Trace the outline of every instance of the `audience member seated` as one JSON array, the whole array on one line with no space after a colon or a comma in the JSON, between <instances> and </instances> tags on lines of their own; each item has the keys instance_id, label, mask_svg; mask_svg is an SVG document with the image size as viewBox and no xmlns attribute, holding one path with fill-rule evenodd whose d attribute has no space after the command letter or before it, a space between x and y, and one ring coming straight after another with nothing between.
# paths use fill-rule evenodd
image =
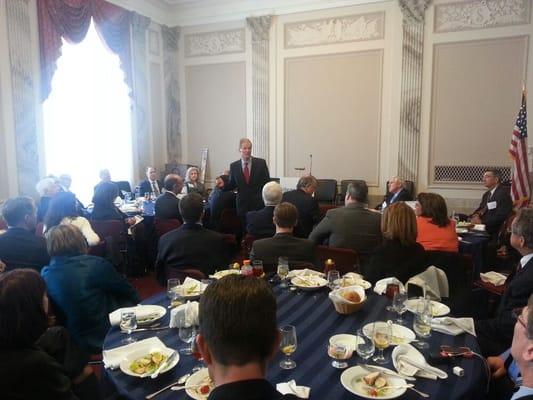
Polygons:
<instances>
[{"instance_id":1,"label":"audience member seated","mask_svg":"<svg viewBox=\"0 0 533 400\"><path fill-rule=\"evenodd\" d=\"M362 264L363 274L367 280L374 284L379 280L388 277L395 277L404 283L411 277L425 270L425 253L424 249L420 244L416 242L417 234L416 218L413 210L403 202L397 202L387 207L382 217L381 226L382 233L384 240L383 244L376 248L374 253L367 264Z\"/></svg>"},{"instance_id":2,"label":"audience member seated","mask_svg":"<svg viewBox=\"0 0 533 400\"><path fill-rule=\"evenodd\" d=\"M45 177L36 184L36 189L40 197L39 203L37 209L37 222L42 222L47 211L52 197L56 195L61 189L54 178L50 177Z\"/></svg>"},{"instance_id":3,"label":"audience member seated","mask_svg":"<svg viewBox=\"0 0 533 400\"><path fill-rule=\"evenodd\" d=\"M217 230L218 228L222 212L225 209L234 209L235 207L236 196L234 192L226 189L229 181L229 175L220 175L215 180L215 185L208 199L209 217L209 225L211 229Z\"/></svg>"},{"instance_id":4,"label":"audience member seated","mask_svg":"<svg viewBox=\"0 0 533 400\"><path fill-rule=\"evenodd\" d=\"M7 231L0 235L0 259L7 265L6 270L11 270L17 268L32 268L38 271L44 266L48 264L50 259L46 249L46 243L44 239L35 235L36 219L36 213L33 199L26 197L18 197L7 200L4 204L2 210L2 214L8 226Z\"/></svg>"},{"instance_id":5,"label":"audience member seated","mask_svg":"<svg viewBox=\"0 0 533 400\"><path fill-rule=\"evenodd\" d=\"M67 331L61 327L47 328L49 307L45 283L36 271L28 270L16 270L0 275L0 349L2 360L0 367L0 392L3 399L66 399L96 400L101 399L97 380L87 363L88 357L71 342Z\"/></svg>"},{"instance_id":6,"label":"audience member seated","mask_svg":"<svg viewBox=\"0 0 533 400\"><path fill-rule=\"evenodd\" d=\"M114 183L108 182L102 182L96 187L93 199L94 205L90 220L120 220L130 225L134 223L134 219L130 218L117 207L114 202L118 195L119 189Z\"/></svg>"},{"instance_id":7,"label":"audience member seated","mask_svg":"<svg viewBox=\"0 0 533 400\"><path fill-rule=\"evenodd\" d=\"M492 169L487 169L483 175L483 184L489 190L484 193L479 206L470 217L470 221L475 224L484 224L487 232L493 236L498 233L500 228L512 211L513 206L509 188L501 184L501 174L498 170Z\"/></svg>"},{"instance_id":8,"label":"audience member seated","mask_svg":"<svg viewBox=\"0 0 533 400\"><path fill-rule=\"evenodd\" d=\"M117 194L120 198L124 198L123 194L120 191L117 184L111 180L110 170L106 169L102 169L99 173L100 181L94 188L94 193L96 193L98 186L103 183L110 183L114 184L117 188Z\"/></svg>"},{"instance_id":9,"label":"audience member seated","mask_svg":"<svg viewBox=\"0 0 533 400\"><path fill-rule=\"evenodd\" d=\"M511 244L522 256L516 270L507 277L506 288L503 294L495 317L490 319L476 321L476 331L483 356L491 356L499 354L510 347L512 338L515 319L513 315L513 309L526 306L529 297L533 292L533 209L526 208L519 210L511 228Z\"/></svg>"},{"instance_id":10,"label":"audience member seated","mask_svg":"<svg viewBox=\"0 0 533 400\"><path fill-rule=\"evenodd\" d=\"M73 193L69 192L60 192L54 197L50 203L49 208L44 220L45 232L55 226L62 224L62 225L71 224L79 228L86 240L89 246L95 246L100 242L100 238L93 230L88 220L80 215L76 203L76 199Z\"/></svg>"},{"instance_id":11,"label":"audience member seated","mask_svg":"<svg viewBox=\"0 0 533 400\"><path fill-rule=\"evenodd\" d=\"M71 192L70 189L72 183L72 179L70 175L68 174L61 174L58 179L58 183L61 189L61 191L66 192ZM85 207L77 197L76 198L76 206L79 212L79 215L85 216L86 212Z\"/></svg>"},{"instance_id":12,"label":"audience member seated","mask_svg":"<svg viewBox=\"0 0 533 400\"><path fill-rule=\"evenodd\" d=\"M319 203L314 199L314 194L319 184L314 176L305 176L300 178L297 184L296 190L288 191L283 194L282 201L295 205L298 211L298 222L293 234L298 237L307 238L316 224L320 221L320 216Z\"/></svg>"},{"instance_id":13,"label":"audience member seated","mask_svg":"<svg viewBox=\"0 0 533 400\"><path fill-rule=\"evenodd\" d=\"M159 219L175 219L182 220L179 210L179 200L177 196L182 191L183 185L183 180L179 175L173 174L168 174L164 180L164 184L165 192L158 197L155 202L155 217Z\"/></svg>"},{"instance_id":14,"label":"audience member seated","mask_svg":"<svg viewBox=\"0 0 533 400\"><path fill-rule=\"evenodd\" d=\"M295 206L287 202L283 202L275 207L273 220L276 228L276 232L274 237L257 240L253 242L250 257L254 259L262 260L265 268L269 267L273 271L277 263L279 257L287 257L291 266L306 264L315 264L315 245L311 240L293 237L293 231L298 219L298 212Z\"/></svg>"},{"instance_id":15,"label":"audience member seated","mask_svg":"<svg viewBox=\"0 0 533 400\"><path fill-rule=\"evenodd\" d=\"M138 185L140 192L141 197L146 193L154 193L156 197L162 193L163 185L157 178L157 170L153 167L150 166L146 168L146 175L147 179L140 182Z\"/></svg>"},{"instance_id":16,"label":"audience member seated","mask_svg":"<svg viewBox=\"0 0 533 400\"><path fill-rule=\"evenodd\" d=\"M377 246L381 244L382 238L380 227L381 215L377 212L367 209L368 197L368 187L364 181L349 183L345 197L345 206L328 210L326 215L314 229L308 238L316 244L324 244L327 240L327 244L332 247L347 248L352 249L357 252L362 263L366 262L368 258Z\"/></svg>"},{"instance_id":17,"label":"audience member seated","mask_svg":"<svg viewBox=\"0 0 533 400\"><path fill-rule=\"evenodd\" d=\"M186 194L196 192L194 193L198 193L205 199L207 196L206 190L204 184L200 182L200 170L196 167L191 167L186 170L185 184L183 190Z\"/></svg>"},{"instance_id":18,"label":"audience member seated","mask_svg":"<svg viewBox=\"0 0 533 400\"><path fill-rule=\"evenodd\" d=\"M415 210L417 222L417 242L421 244L425 250L430 250L454 252L458 252L458 239L455 227L456 227L455 220L451 220L448 216L446 203L443 197L438 194L432 193L419 193Z\"/></svg>"},{"instance_id":19,"label":"audience member seated","mask_svg":"<svg viewBox=\"0 0 533 400\"><path fill-rule=\"evenodd\" d=\"M47 231L46 238L48 251L51 257L50 265L44 267L41 273L45 281L59 321L65 325L73 339L82 349L92 354L101 352L104 338L110 326L108 316L110 312L120 307L136 305L139 301L139 296L135 290L116 270L109 262L99 257L87 255L87 244L80 230L72 225L59 225Z\"/></svg>"},{"instance_id":20,"label":"audience member seated","mask_svg":"<svg viewBox=\"0 0 533 400\"><path fill-rule=\"evenodd\" d=\"M236 399L245 399L264 400L299 399L294 394L282 395L265 378L268 363L279 350L280 336L277 324L276 313L277 305L270 286L263 279L232 275L225 277L208 286L200 300L199 315L200 333L196 340L203 359L215 384L215 388L209 396L209 400Z\"/></svg>"},{"instance_id":21,"label":"audience member seated","mask_svg":"<svg viewBox=\"0 0 533 400\"><path fill-rule=\"evenodd\" d=\"M510 349L498 356L488 357L487 359L491 372L491 385L488 396L489 400L511 399L529 399L533 398L533 295L529 297L527 307L517 310L517 319L514 328L512 344Z\"/></svg>"},{"instance_id":22,"label":"audience member seated","mask_svg":"<svg viewBox=\"0 0 533 400\"><path fill-rule=\"evenodd\" d=\"M405 182L402 177L395 176L388 181L387 192L382 203L376 207L376 209L383 210L388 206L396 202L403 201L409 201L413 200L412 196L405 187Z\"/></svg>"},{"instance_id":23,"label":"audience member seated","mask_svg":"<svg viewBox=\"0 0 533 400\"><path fill-rule=\"evenodd\" d=\"M180 227L163 235L159 240L156 267L156 272L160 282L164 281L165 275L164 268L189 269L199 269L206 275L214 273L217 268L226 265L229 261L225 252L224 238L221 234L204 228L201 223L204 211L202 197L197 193L192 193L183 197L179 204L180 212L184 222Z\"/></svg>"},{"instance_id":24,"label":"audience member seated","mask_svg":"<svg viewBox=\"0 0 533 400\"><path fill-rule=\"evenodd\" d=\"M276 182L267 182L262 189L262 196L265 207L256 211L249 211L246 215L246 228L248 233L256 238L261 238L272 237L275 233L275 227L273 221L273 217L274 207L280 203L282 198L282 187Z\"/></svg>"}]
</instances>

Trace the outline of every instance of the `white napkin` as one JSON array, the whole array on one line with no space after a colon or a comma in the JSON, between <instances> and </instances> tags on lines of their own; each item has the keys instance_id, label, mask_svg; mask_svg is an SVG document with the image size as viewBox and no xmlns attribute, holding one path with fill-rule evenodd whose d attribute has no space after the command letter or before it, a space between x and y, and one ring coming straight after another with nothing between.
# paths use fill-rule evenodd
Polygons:
<instances>
[{"instance_id":1,"label":"white napkin","mask_svg":"<svg viewBox=\"0 0 533 400\"><path fill-rule=\"evenodd\" d=\"M413 285L421 287L425 297L435 300L440 301L442 297L449 298L449 286L447 277L444 271L434 266L430 266L425 271L414 276L409 279L406 286Z\"/></svg>"},{"instance_id":2,"label":"white napkin","mask_svg":"<svg viewBox=\"0 0 533 400\"><path fill-rule=\"evenodd\" d=\"M300 398L306 399L309 398L310 388L305 386L297 386L294 380L283 383L278 383L276 386L277 391L283 394L283 395L288 394L293 394Z\"/></svg>"},{"instance_id":3,"label":"white napkin","mask_svg":"<svg viewBox=\"0 0 533 400\"><path fill-rule=\"evenodd\" d=\"M481 231L485 231L486 229L486 225L484 224L475 224L473 228L474 230Z\"/></svg>"},{"instance_id":4,"label":"white napkin","mask_svg":"<svg viewBox=\"0 0 533 400\"><path fill-rule=\"evenodd\" d=\"M343 297L342 294L347 291L353 291L358 293L361 299L361 302L365 301L366 297L365 290L360 286L351 286L353 287L342 288L335 290L331 291L328 296L333 302L338 303L354 304Z\"/></svg>"},{"instance_id":5,"label":"white napkin","mask_svg":"<svg viewBox=\"0 0 533 400\"><path fill-rule=\"evenodd\" d=\"M397 278L393 277L388 277L390 278L385 278L380 280L375 284L374 288L374 292L380 295L384 294L386 290L387 285L390 284L398 284L400 289L400 292L403 293L405 292L405 288L403 284Z\"/></svg>"},{"instance_id":6,"label":"white napkin","mask_svg":"<svg viewBox=\"0 0 533 400\"><path fill-rule=\"evenodd\" d=\"M428 379L437 380L437 375L426 370L420 369L416 367L409 363L399 359L401 357L406 357L414 361L418 361L425 364L425 359L423 355L415 348L409 344L402 344L395 347L392 354L392 358L393 364L397 371L401 374L407 376L415 376Z\"/></svg>"},{"instance_id":7,"label":"white napkin","mask_svg":"<svg viewBox=\"0 0 533 400\"><path fill-rule=\"evenodd\" d=\"M126 355L136 350L144 348L164 348L165 346L163 342L157 337L152 337L147 339L141 340L127 345L114 348L109 350L102 351L104 367L110 369L114 369L118 368L121 362Z\"/></svg>"},{"instance_id":8,"label":"white napkin","mask_svg":"<svg viewBox=\"0 0 533 400\"><path fill-rule=\"evenodd\" d=\"M169 328L178 328L182 325L185 324L189 326L199 326L198 313L198 309L199 303L195 301L191 302L188 302L177 307L171 310Z\"/></svg>"},{"instance_id":9,"label":"white napkin","mask_svg":"<svg viewBox=\"0 0 533 400\"><path fill-rule=\"evenodd\" d=\"M460 318L442 317L440 318L432 318L431 329L435 331L455 336L465 332L477 337L475 330L473 318Z\"/></svg>"},{"instance_id":10,"label":"white napkin","mask_svg":"<svg viewBox=\"0 0 533 400\"><path fill-rule=\"evenodd\" d=\"M148 308L140 305L133 307L128 307L120 308L114 311L109 314L109 319L111 326L117 326L120 324L122 311L128 310L134 311L138 320L146 317L154 313L153 308Z\"/></svg>"},{"instance_id":11,"label":"white napkin","mask_svg":"<svg viewBox=\"0 0 533 400\"><path fill-rule=\"evenodd\" d=\"M302 269L292 270L288 273L287 278L290 279L297 276L311 276L313 275L323 277L325 276L324 273L306 268L307 269Z\"/></svg>"},{"instance_id":12,"label":"white napkin","mask_svg":"<svg viewBox=\"0 0 533 400\"><path fill-rule=\"evenodd\" d=\"M189 295L194 295L198 294L203 293L203 292L207 286L207 284L205 284L195 279L188 277L186 277L181 286L182 290L183 290L182 294L186 296L188 295L188 291L190 291L194 290L194 292Z\"/></svg>"},{"instance_id":13,"label":"white napkin","mask_svg":"<svg viewBox=\"0 0 533 400\"><path fill-rule=\"evenodd\" d=\"M500 273L494 271L490 271L486 273L480 273L480 277L483 282L491 283L495 286L500 286L504 284L507 278L506 276Z\"/></svg>"}]
</instances>

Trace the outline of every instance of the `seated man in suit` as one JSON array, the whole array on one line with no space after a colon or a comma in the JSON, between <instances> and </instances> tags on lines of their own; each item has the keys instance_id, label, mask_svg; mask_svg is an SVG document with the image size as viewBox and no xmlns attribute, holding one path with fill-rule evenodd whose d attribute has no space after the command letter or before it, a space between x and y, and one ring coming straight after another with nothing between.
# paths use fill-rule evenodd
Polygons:
<instances>
[{"instance_id":1,"label":"seated man in suit","mask_svg":"<svg viewBox=\"0 0 533 400\"><path fill-rule=\"evenodd\" d=\"M316 224L320 221L320 214L319 205L313 196L318 186L318 183L315 177L308 175L300 178L297 184L296 190L285 192L283 195L282 201L291 203L298 209L298 222L295 228L295 236L300 237L307 238Z\"/></svg>"},{"instance_id":2,"label":"seated man in suit","mask_svg":"<svg viewBox=\"0 0 533 400\"><path fill-rule=\"evenodd\" d=\"M275 227L273 223L273 217L274 207L280 203L282 198L282 187L276 182L269 182L262 188L262 195L265 207L257 211L251 211L246 214L246 224L247 233L257 238L273 237L275 231Z\"/></svg>"},{"instance_id":3,"label":"seated man in suit","mask_svg":"<svg viewBox=\"0 0 533 400\"><path fill-rule=\"evenodd\" d=\"M322 244L327 240L330 247L349 248L355 250L358 254L362 264L366 261L377 246L381 244L382 240L381 227L381 216L378 212L367 209L368 195L368 187L364 181L351 183L348 185L345 200L345 206L328 210L326 215L310 234L309 239L318 244Z\"/></svg>"},{"instance_id":4,"label":"seated man in suit","mask_svg":"<svg viewBox=\"0 0 533 400\"><path fill-rule=\"evenodd\" d=\"M227 208L231 209L235 207L235 193L226 189L229 181L229 175L220 175L215 180L215 186L209 196L207 206L209 209L209 225L211 229L217 230L221 216L223 210Z\"/></svg>"},{"instance_id":5,"label":"seated man in suit","mask_svg":"<svg viewBox=\"0 0 533 400\"><path fill-rule=\"evenodd\" d=\"M116 182L112 182L110 172L108 169L103 169L99 171L100 182L94 187L93 192L96 193L98 187L103 183L111 183L117 186L117 192L119 197L123 199L125 197L124 196L120 190Z\"/></svg>"},{"instance_id":6,"label":"seated man in suit","mask_svg":"<svg viewBox=\"0 0 533 400\"><path fill-rule=\"evenodd\" d=\"M145 193L154 193L157 198L162 192L163 185L161 181L157 180L157 172L155 168L150 166L146 168L146 175L147 179L142 181L138 184L140 196L144 196Z\"/></svg>"},{"instance_id":7,"label":"seated man in suit","mask_svg":"<svg viewBox=\"0 0 533 400\"><path fill-rule=\"evenodd\" d=\"M515 320L513 309L526 306L529 297L533 292L533 208L523 208L517 214L511 228L511 244L522 256L516 270L510 274L506 281L506 288L501 298L496 317L489 319L476 321L475 325L479 343L483 355L488 356L500 354L511 345Z\"/></svg>"},{"instance_id":8,"label":"seated man in suit","mask_svg":"<svg viewBox=\"0 0 533 400\"><path fill-rule=\"evenodd\" d=\"M501 175L499 171L494 169L487 169L483 175L483 184L488 189L483 196L479 206L470 217L470 221L475 224L485 224L487 232L492 235L497 234L500 228L512 211L513 206L509 188L501 185Z\"/></svg>"},{"instance_id":9,"label":"seated man in suit","mask_svg":"<svg viewBox=\"0 0 533 400\"><path fill-rule=\"evenodd\" d=\"M204 213L202 196L197 193L192 193L183 197L179 204L179 210L184 222L180 227L165 234L160 238L156 263L156 272L159 279L163 280L165 268L188 269L198 269L207 275L214 273L216 269L226 265L229 261L225 253L225 244L222 234L206 229L200 224Z\"/></svg>"},{"instance_id":10,"label":"seated man in suit","mask_svg":"<svg viewBox=\"0 0 533 400\"><path fill-rule=\"evenodd\" d=\"M382 203L375 208L381 210L394 203L400 201L413 201L412 195L405 189L405 182L400 176L396 176L391 178L388 182L387 192Z\"/></svg>"},{"instance_id":11,"label":"seated man in suit","mask_svg":"<svg viewBox=\"0 0 533 400\"><path fill-rule=\"evenodd\" d=\"M181 191L183 187L183 178L175 174L168 174L164 180L164 184L165 192L156 199L155 206L155 217L159 219L177 219L182 220L179 210L179 200L177 196Z\"/></svg>"},{"instance_id":12,"label":"seated man in suit","mask_svg":"<svg viewBox=\"0 0 533 400\"><path fill-rule=\"evenodd\" d=\"M277 264L279 257L287 257L290 265L310 264L314 265L316 261L315 256L315 244L311 241L307 239L297 238L293 236L293 230L297 223L298 216L298 212L295 206L291 203L283 202L275 207L273 220L276 228L276 232L274 237L254 241L252 247L250 255L252 259L262 260L266 270L268 266L274 268Z\"/></svg>"},{"instance_id":13,"label":"seated man in suit","mask_svg":"<svg viewBox=\"0 0 533 400\"><path fill-rule=\"evenodd\" d=\"M37 209L37 222L42 222L48 210L49 205L51 200L55 195L61 191L61 188L57 181L55 177L48 176L40 180L36 185L36 189L40 197L39 203Z\"/></svg>"},{"instance_id":14,"label":"seated man in suit","mask_svg":"<svg viewBox=\"0 0 533 400\"><path fill-rule=\"evenodd\" d=\"M210 376L216 387L209 395L209 399L245 399L266 400L299 399L294 394L282 395L265 378L268 363L279 350L280 337L276 316L277 303L269 286L264 280L234 275L225 277L209 285L200 300L199 317L200 333L196 340L203 359L208 368Z\"/></svg>"},{"instance_id":15,"label":"seated man in suit","mask_svg":"<svg viewBox=\"0 0 533 400\"><path fill-rule=\"evenodd\" d=\"M0 235L0 258L6 265L6 270L11 270L17 268L32 268L40 272L43 266L48 265L50 258L48 254L44 238L35 235L36 217L34 202L30 197L18 197L7 200L2 209L2 215L8 225L7 231Z\"/></svg>"}]
</instances>

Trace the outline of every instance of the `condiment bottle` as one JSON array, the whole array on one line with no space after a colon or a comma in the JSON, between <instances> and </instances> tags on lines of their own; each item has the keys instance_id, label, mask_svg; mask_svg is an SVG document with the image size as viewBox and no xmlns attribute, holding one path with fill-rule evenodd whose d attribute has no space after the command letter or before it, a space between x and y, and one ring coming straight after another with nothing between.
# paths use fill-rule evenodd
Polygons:
<instances>
[{"instance_id":1,"label":"condiment bottle","mask_svg":"<svg viewBox=\"0 0 533 400\"><path fill-rule=\"evenodd\" d=\"M243 263L243 265L241 269L241 274L245 276L253 276L253 268L250 260L244 260Z\"/></svg>"}]
</instances>

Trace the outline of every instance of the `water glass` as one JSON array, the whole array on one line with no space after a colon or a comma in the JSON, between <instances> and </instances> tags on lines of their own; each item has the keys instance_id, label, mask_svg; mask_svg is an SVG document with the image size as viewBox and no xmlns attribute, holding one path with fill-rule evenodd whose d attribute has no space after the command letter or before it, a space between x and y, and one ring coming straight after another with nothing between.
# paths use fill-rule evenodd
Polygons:
<instances>
[{"instance_id":1,"label":"water glass","mask_svg":"<svg viewBox=\"0 0 533 400\"><path fill-rule=\"evenodd\" d=\"M175 301L177 299L178 295L178 289L177 289L180 285L180 280L176 278L172 278L167 280L167 296L171 301Z\"/></svg>"},{"instance_id":2,"label":"water glass","mask_svg":"<svg viewBox=\"0 0 533 400\"><path fill-rule=\"evenodd\" d=\"M327 346L328 355L333 359L331 365L336 368L341 369L347 368L348 364L345 360L351 357L352 353L352 349L349 348L346 344L340 343L330 343Z\"/></svg>"},{"instance_id":3,"label":"water glass","mask_svg":"<svg viewBox=\"0 0 533 400\"><path fill-rule=\"evenodd\" d=\"M189 324L182 321L179 325L179 329L178 334L179 338L185 343L190 344L183 348L179 349L180 354L187 355L192 355L193 353L192 343L196 337L197 330L195 325Z\"/></svg>"},{"instance_id":4,"label":"water glass","mask_svg":"<svg viewBox=\"0 0 533 400\"><path fill-rule=\"evenodd\" d=\"M362 329L357 330L357 339L356 352L365 362L374 355L375 349L373 338L368 338L364 333Z\"/></svg>"},{"instance_id":5,"label":"water glass","mask_svg":"<svg viewBox=\"0 0 533 400\"><path fill-rule=\"evenodd\" d=\"M296 329L293 325L288 325L280 328L281 337L280 346L280 350L285 354L286 358L279 364L282 369L292 369L296 367L296 363L290 358L291 354L295 352L297 345Z\"/></svg>"},{"instance_id":6,"label":"water glass","mask_svg":"<svg viewBox=\"0 0 533 400\"><path fill-rule=\"evenodd\" d=\"M125 310L121 312L120 330L127 332L128 337L122 341L127 344L132 343L136 341L135 339L131 337L131 333L137 328L137 320L135 312L131 310Z\"/></svg>"},{"instance_id":7,"label":"water glass","mask_svg":"<svg viewBox=\"0 0 533 400\"><path fill-rule=\"evenodd\" d=\"M388 358L384 357L384 350L389 347L391 340L392 335L392 331L391 324L384 322L378 322L373 324L373 335L372 335L375 347L380 351L377 355L373 357L373 361L379 364L384 364L388 362Z\"/></svg>"},{"instance_id":8,"label":"water glass","mask_svg":"<svg viewBox=\"0 0 533 400\"><path fill-rule=\"evenodd\" d=\"M402 314L407 310L405 302L409 299L408 298L407 293L403 293L397 292L394 296L392 304L394 310L398 315L398 319L397 317L396 322L399 324L403 324Z\"/></svg>"},{"instance_id":9,"label":"water glass","mask_svg":"<svg viewBox=\"0 0 533 400\"><path fill-rule=\"evenodd\" d=\"M281 282L280 287L285 288L287 287L286 278L289 272L288 259L285 257L279 257L278 261L277 274L280 278Z\"/></svg>"},{"instance_id":10,"label":"water glass","mask_svg":"<svg viewBox=\"0 0 533 400\"><path fill-rule=\"evenodd\" d=\"M416 312L414 316L413 325L413 329L416 335L421 339L413 344L420 349L425 349L429 347L429 344L422 339L428 339L431 335L432 309L431 301L428 299L421 298L418 302L416 306Z\"/></svg>"},{"instance_id":11,"label":"water glass","mask_svg":"<svg viewBox=\"0 0 533 400\"><path fill-rule=\"evenodd\" d=\"M256 277L262 277L264 273L264 269L262 260L253 260L252 263L253 271L253 275Z\"/></svg>"},{"instance_id":12,"label":"water glass","mask_svg":"<svg viewBox=\"0 0 533 400\"><path fill-rule=\"evenodd\" d=\"M340 274L338 270L330 270L328 273L327 278L328 282L328 286L331 290L335 290L339 288Z\"/></svg>"}]
</instances>

